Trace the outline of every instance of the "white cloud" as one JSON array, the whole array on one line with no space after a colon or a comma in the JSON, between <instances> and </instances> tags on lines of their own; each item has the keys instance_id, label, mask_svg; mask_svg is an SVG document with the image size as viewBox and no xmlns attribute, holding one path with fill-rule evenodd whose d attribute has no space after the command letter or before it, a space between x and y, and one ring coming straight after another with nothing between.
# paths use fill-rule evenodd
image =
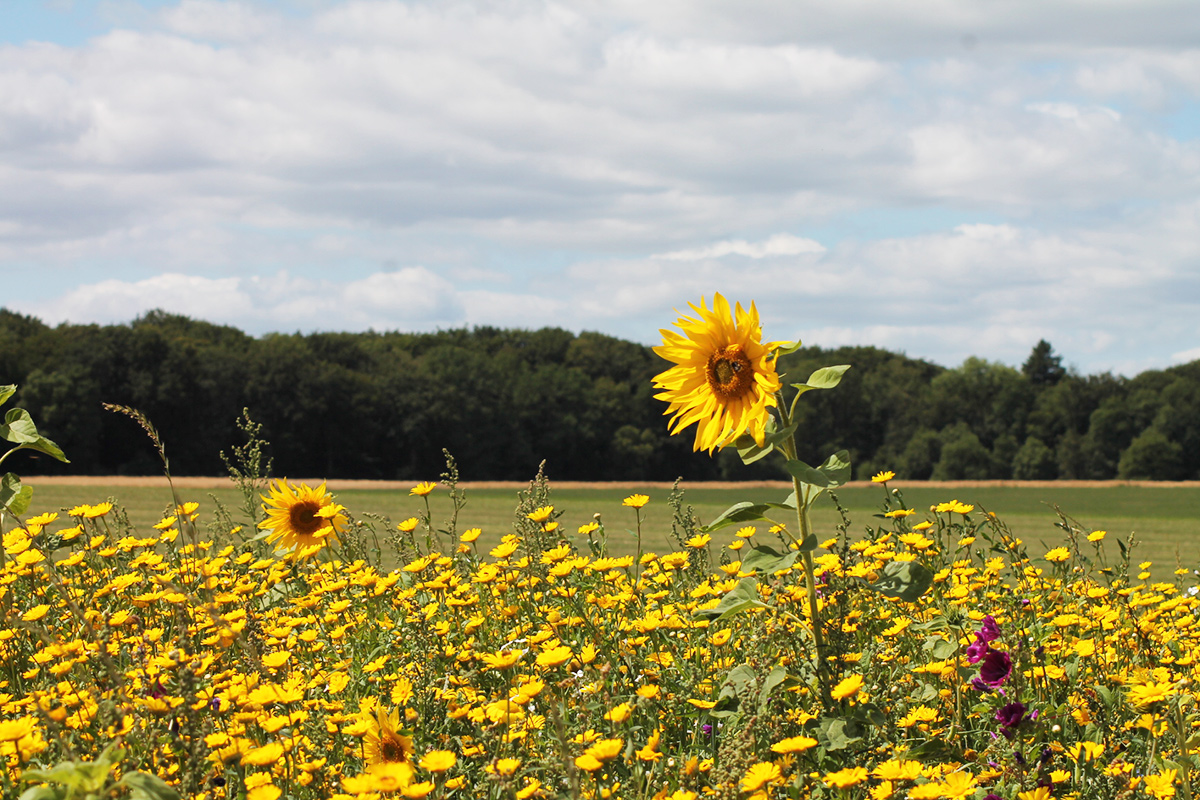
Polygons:
<instances>
[{"instance_id":1,"label":"white cloud","mask_svg":"<svg viewBox=\"0 0 1200 800\"><path fill-rule=\"evenodd\" d=\"M596 327L645 340L688 300L717 291L758 302L767 319L845 341L870 341L953 362L966 350L1019 361L1034 334L1077 349L1081 364L1166 363L1194 340L1200 257L1200 139L1186 127L1200 115L1200 17L1176 0L1114 0L1107 3L962 0L904 4L874 0L718 3L712 0L471 2L180 0L157 11L113 10L122 24L78 46L33 43L0 47L0 270L67 284L53 305L33 277L7 286L6 304L63 319L118 321L155 306L251 328L433 327L475 323Z\"/></svg>"}]
</instances>

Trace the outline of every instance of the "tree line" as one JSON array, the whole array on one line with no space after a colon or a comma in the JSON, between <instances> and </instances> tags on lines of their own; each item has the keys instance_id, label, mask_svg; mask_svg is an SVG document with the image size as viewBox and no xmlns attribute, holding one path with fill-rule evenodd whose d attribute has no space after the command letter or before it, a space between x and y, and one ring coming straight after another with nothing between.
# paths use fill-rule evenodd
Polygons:
<instances>
[{"instance_id":1,"label":"tree line","mask_svg":"<svg viewBox=\"0 0 1200 800\"><path fill-rule=\"evenodd\" d=\"M714 458L692 452L692 433L671 437L650 380L667 366L649 347L597 333L481 327L425 333L377 332L249 335L237 329L157 311L120 325L49 324L0 308L0 384L18 383L17 403L31 412L41 431L64 448L72 464L29 458L17 468L23 473L154 474L162 471L155 451L128 418L103 409L104 403L136 407L154 423L165 441L173 475L223 474L221 455L243 440L237 424L244 408L262 428L278 475L427 480L442 472L444 447L455 456L466 480L525 480L544 458L550 478L564 480L725 480L786 477L769 459L744 467L731 448ZM1042 340L1019 369L973 357L952 369L875 347L803 348L781 359L780 370L797 383L822 365L852 364L835 391L808 393L800 402L801 459L817 464L835 450L848 449L859 479L888 468L907 479L1200 479L1200 361L1126 378L1110 374L1078 375Z\"/></svg>"}]
</instances>

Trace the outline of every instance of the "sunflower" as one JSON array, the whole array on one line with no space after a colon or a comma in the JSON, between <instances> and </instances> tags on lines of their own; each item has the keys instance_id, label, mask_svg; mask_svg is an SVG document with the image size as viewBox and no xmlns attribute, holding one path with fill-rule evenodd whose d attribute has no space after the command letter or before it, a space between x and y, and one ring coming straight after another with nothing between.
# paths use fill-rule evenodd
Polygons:
<instances>
[{"instance_id":1,"label":"sunflower","mask_svg":"<svg viewBox=\"0 0 1200 800\"><path fill-rule=\"evenodd\" d=\"M267 540L286 549L293 549L298 553L323 546L331 539L337 542L337 534L347 526L347 517L342 513L343 507L334 503L332 495L328 494L323 483L315 489L302 485L293 486L285 480L278 480L270 488L270 496L262 495L267 518L258 527L273 531Z\"/></svg>"},{"instance_id":2,"label":"sunflower","mask_svg":"<svg viewBox=\"0 0 1200 800\"><path fill-rule=\"evenodd\" d=\"M666 390L654 396L670 404L665 414L671 415L671 434L697 422L694 450L713 450L723 448L743 434L749 433L759 445L763 445L768 409L776 406L776 394L781 388L774 357L778 343L762 343L758 312L753 302L747 312L739 303L734 314L723 296L716 293L712 310L708 309L703 298L699 307L690 304L699 318L681 316L675 323L685 335L660 329L665 344L653 348L656 353L676 365L653 378L655 388Z\"/></svg>"},{"instance_id":3,"label":"sunflower","mask_svg":"<svg viewBox=\"0 0 1200 800\"><path fill-rule=\"evenodd\" d=\"M368 769L378 764L408 763L414 750L412 738L398 732L399 724L399 711L394 709L389 715L383 708L378 708L374 719L370 721L371 726L364 737L364 756Z\"/></svg>"}]
</instances>

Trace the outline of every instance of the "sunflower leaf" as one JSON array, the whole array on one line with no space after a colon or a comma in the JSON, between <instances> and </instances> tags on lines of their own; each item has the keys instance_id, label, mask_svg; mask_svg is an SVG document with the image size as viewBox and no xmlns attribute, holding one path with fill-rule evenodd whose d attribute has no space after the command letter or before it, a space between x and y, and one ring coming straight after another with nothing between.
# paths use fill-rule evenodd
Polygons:
<instances>
[{"instance_id":1,"label":"sunflower leaf","mask_svg":"<svg viewBox=\"0 0 1200 800\"><path fill-rule=\"evenodd\" d=\"M19 478L15 473L8 472L0 480L0 507L6 508L12 515L19 516L25 513L29 506L32 498L33 490L31 486L23 486Z\"/></svg>"},{"instance_id":2,"label":"sunflower leaf","mask_svg":"<svg viewBox=\"0 0 1200 800\"><path fill-rule=\"evenodd\" d=\"M762 574L770 574L791 566L800 555L799 551L791 551L781 554L769 547L763 546L758 546L751 549L749 553L742 560L740 571L748 573L753 572L758 572Z\"/></svg>"},{"instance_id":3,"label":"sunflower leaf","mask_svg":"<svg viewBox=\"0 0 1200 800\"><path fill-rule=\"evenodd\" d=\"M801 340L797 340L793 342L780 342L774 352L777 357L788 355L797 351L803 346Z\"/></svg>"},{"instance_id":4,"label":"sunflower leaf","mask_svg":"<svg viewBox=\"0 0 1200 800\"><path fill-rule=\"evenodd\" d=\"M697 610L694 615L706 617L715 622L751 608L764 608L769 607L760 598L757 588L757 581L753 578L743 578L735 587L725 594L717 606L710 609Z\"/></svg>"},{"instance_id":5,"label":"sunflower leaf","mask_svg":"<svg viewBox=\"0 0 1200 800\"><path fill-rule=\"evenodd\" d=\"M0 437L12 442L20 444L30 444L36 442L40 438L36 426L28 412L19 408L13 408L6 413L4 423L0 425Z\"/></svg>"},{"instance_id":6,"label":"sunflower leaf","mask_svg":"<svg viewBox=\"0 0 1200 800\"><path fill-rule=\"evenodd\" d=\"M787 472L802 483L822 489L835 485L827 475L818 469L798 460L789 460L785 466Z\"/></svg>"},{"instance_id":7,"label":"sunflower leaf","mask_svg":"<svg viewBox=\"0 0 1200 800\"><path fill-rule=\"evenodd\" d=\"M16 385L4 385L0 387L0 406L15 394L17 387Z\"/></svg>"},{"instance_id":8,"label":"sunflower leaf","mask_svg":"<svg viewBox=\"0 0 1200 800\"><path fill-rule=\"evenodd\" d=\"M773 424L769 421L767 431L764 436L764 440L761 446L748 434L743 434L733 443L737 450L740 457L744 464L751 464L765 457L775 450L776 446L784 441L793 434L797 427L796 423L779 430L772 430Z\"/></svg>"},{"instance_id":9,"label":"sunflower leaf","mask_svg":"<svg viewBox=\"0 0 1200 800\"><path fill-rule=\"evenodd\" d=\"M749 502L741 502L732 506L707 525L702 528L702 532L711 532L730 525L770 519L764 515L771 509L776 508L792 510L794 508L783 504L771 503L754 504Z\"/></svg>"},{"instance_id":10,"label":"sunflower leaf","mask_svg":"<svg viewBox=\"0 0 1200 800\"><path fill-rule=\"evenodd\" d=\"M837 386L840 382L844 373L852 366L850 365L838 365L819 369L812 373L805 385L813 389L831 389Z\"/></svg>"}]
</instances>

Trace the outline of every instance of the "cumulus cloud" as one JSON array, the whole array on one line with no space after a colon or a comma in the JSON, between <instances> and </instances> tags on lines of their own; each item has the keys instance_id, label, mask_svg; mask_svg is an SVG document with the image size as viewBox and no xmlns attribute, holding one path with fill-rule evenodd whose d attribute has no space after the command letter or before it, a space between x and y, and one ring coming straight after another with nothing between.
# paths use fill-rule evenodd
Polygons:
<instances>
[{"instance_id":1,"label":"cumulus cloud","mask_svg":"<svg viewBox=\"0 0 1200 800\"><path fill-rule=\"evenodd\" d=\"M875 0L771 2L475 2L179 0L115 15L115 24L82 44L15 42L0 46L0 266L26 276L8 284L7 305L59 319L117 321L154 307L263 330L516 324L595 327L646 341L685 302L716 291L758 301L766 318L840 342L871 342L950 362L969 352L1016 361L1042 335L1092 367L1170 362L1196 339L1197 197L1200 186L1200 141L1172 127L1195 111L1200 89L1200 17L1179 0L1047 3L974 0L903 4ZM68 284L57 297L37 280Z\"/></svg>"}]
</instances>

